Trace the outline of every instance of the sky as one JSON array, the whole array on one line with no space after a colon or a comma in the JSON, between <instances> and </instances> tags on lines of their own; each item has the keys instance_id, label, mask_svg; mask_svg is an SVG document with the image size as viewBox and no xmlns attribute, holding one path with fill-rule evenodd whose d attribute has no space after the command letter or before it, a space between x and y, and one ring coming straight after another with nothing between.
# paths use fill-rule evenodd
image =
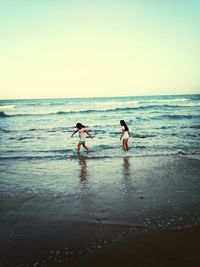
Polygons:
<instances>
[{"instance_id":1,"label":"sky","mask_svg":"<svg viewBox=\"0 0 200 267\"><path fill-rule=\"evenodd\" d=\"M93 0L0 0L0 99L70 97L130 96L137 95L150 95L171 94L200 93L200 0L101 0L97 1Z\"/></svg>"}]
</instances>

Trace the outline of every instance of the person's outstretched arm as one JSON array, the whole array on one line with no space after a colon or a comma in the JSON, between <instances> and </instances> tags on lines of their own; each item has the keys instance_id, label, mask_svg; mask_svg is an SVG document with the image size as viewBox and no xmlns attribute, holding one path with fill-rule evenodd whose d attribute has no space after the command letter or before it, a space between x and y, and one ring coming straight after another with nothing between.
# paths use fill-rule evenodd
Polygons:
<instances>
[{"instance_id":1,"label":"person's outstretched arm","mask_svg":"<svg viewBox=\"0 0 200 267\"><path fill-rule=\"evenodd\" d=\"M78 132L78 130L75 130L72 134L71 137L74 137L72 136Z\"/></svg>"},{"instance_id":2,"label":"person's outstretched arm","mask_svg":"<svg viewBox=\"0 0 200 267\"><path fill-rule=\"evenodd\" d=\"M85 132L89 137L93 139L93 135L92 137L89 132L86 130L85 131Z\"/></svg>"}]
</instances>

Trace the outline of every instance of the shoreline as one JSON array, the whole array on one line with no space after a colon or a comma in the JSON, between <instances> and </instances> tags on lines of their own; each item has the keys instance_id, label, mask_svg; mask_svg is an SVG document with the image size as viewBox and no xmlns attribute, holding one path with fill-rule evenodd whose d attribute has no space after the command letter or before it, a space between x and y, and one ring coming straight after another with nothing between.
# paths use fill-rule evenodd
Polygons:
<instances>
[{"instance_id":1,"label":"shoreline","mask_svg":"<svg viewBox=\"0 0 200 267\"><path fill-rule=\"evenodd\" d=\"M1 170L1 196L0 247L1 255L0 260L0 267L32 267L89 266L121 266L125 261L128 266L197 266L200 236L200 223L200 207L199 194L200 190L199 171L200 166L199 160L182 155L169 157L143 157L88 160L84 156L76 160L47 161L39 160L26 162L18 161L14 164L10 161L2 161ZM175 250L173 258L169 255ZM124 260L120 265L120 258Z\"/></svg>"}]
</instances>

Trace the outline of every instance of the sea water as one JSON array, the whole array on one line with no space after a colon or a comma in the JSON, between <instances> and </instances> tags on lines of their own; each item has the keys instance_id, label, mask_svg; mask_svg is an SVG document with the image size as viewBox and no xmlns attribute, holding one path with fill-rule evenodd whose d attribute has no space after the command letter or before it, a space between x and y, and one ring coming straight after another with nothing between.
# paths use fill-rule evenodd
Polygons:
<instances>
[{"instance_id":1,"label":"sea water","mask_svg":"<svg viewBox=\"0 0 200 267\"><path fill-rule=\"evenodd\" d=\"M200 151L200 135L199 131L200 127L200 95L180 95L176 96L153 96L131 97L109 97L105 98L43 99L17 100L0 100L0 134L1 138L0 151L1 152L0 159L15 159L19 160L44 159L49 159L56 160L69 158L73 158L76 154L76 147L79 138L77 133L73 138L70 137L75 128L76 122L81 122L94 137L94 139L87 139L87 144L91 150L88 157L93 158L110 157L112 158L125 156L121 150L121 143L119 139L121 134L120 119L125 120L129 128L131 136L129 143L130 148L126 155L130 157L135 156L168 155L175 154L198 154Z\"/></svg>"}]
</instances>

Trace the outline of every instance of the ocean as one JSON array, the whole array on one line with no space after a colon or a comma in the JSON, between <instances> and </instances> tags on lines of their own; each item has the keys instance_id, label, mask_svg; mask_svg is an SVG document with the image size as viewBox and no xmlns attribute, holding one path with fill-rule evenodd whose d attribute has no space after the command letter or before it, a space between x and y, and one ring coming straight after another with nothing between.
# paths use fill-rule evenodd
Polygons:
<instances>
[{"instance_id":1,"label":"ocean","mask_svg":"<svg viewBox=\"0 0 200 267\"><path fill-rule=\"evenodd\" d=\"M129 143L130 148L126 155L130 157L139 156L173 155L180 154L200 154L200 95L170 95L166 96L117 97L95 98L78 98L70 99L64 98L56 99L5 100L0 100L0 131L1 139L0 150L1 152L0 159L13 160L23 160L40 159L59 160L69 158L71 159L76 158L76 147L79 139L78 134L71 138L71 134L75 129L76 122L81 122L94 137L94 139L87 139L87 143L90 149L90 153L86 155L89 158L115 158L124 156L124 152L121 149L121 144L120 140L121 128L119 122L121 119L125 120L130 130L131 136Z\"/></svg>"}]
</instances>

